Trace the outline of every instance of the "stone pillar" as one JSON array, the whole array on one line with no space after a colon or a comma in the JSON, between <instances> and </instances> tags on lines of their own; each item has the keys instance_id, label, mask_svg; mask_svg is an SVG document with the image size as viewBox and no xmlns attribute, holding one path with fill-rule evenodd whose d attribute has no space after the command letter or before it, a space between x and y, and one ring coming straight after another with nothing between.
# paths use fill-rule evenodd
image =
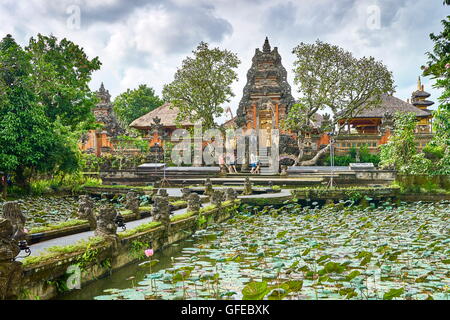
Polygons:
<instances>
[{"instance_id":1,"label":"stone pillar","mask_svg":"<svg viewBox=\"0 0 450 320\"><path fill-rule=\"evenodd\" d=\"M211 196L211 203L217 207L215 208L219 208L222 206L222 202L224 199L224 192L221 190L214 190Z\"/></svg>"},{"instance_id":2,"label":"stone pillar","mask_svg":"<svg viewBox=\"0 0 450 320\"><path fill-rule=\"evenodd\" d=\"M211 196L213 192L213 187L210 179L208 177L205 182L205 190L204 194L207 195Z\"/></svg>"},{"instance_id":3,"label":"stone pillar","mask_svg":"<svg viewBox=\"0 0 450 320\"><path fill-rule=\"evenodd\" d=\"M117 230L116 222L115 221L117 216L117 212L114 206L110 204L105 204L100 207L99 213L97 217L97 226L95 231L95 235L115 242L118 241Z\"/></svg>"},{"instance_id":4,"label":"stone pillar","mask_svg":"<svg viewBox=\"0 0 450 320\"><path fill-rule=\"evenodd\" d=\"M25 225L26 219L25 215L23 214L21 210L20 205L17 201L8 201L10 202L5 202L3 205L3 218L9 220L11 223L13 227L13 235L24 234ZM15 239L18 240L24 240L22 239Z\"/></svg>"},{"instance_id":5,"label":"stone pillar","mask_svg":"<svg viewBox=\"0 0 450 320\"><path fill-rule=\"evenodd\" d=\"M191 189L187 188L182 188L181 190L182 196L182 200L184 201L188 201L190 195L192 191Z\"/></svg>"},{"instance_id":6,"label":"stone pillar","mask_svg":"<svg viewBox=\"0 0 450 320\"><path fill-rule=\"evenodd\" d=\"M199 213L201 205L201 201L199 195L196 193L190 193L190 194L187 201L188 201L187 211L189 212L193 212L197 214Z\"/></svg>"},{"instance_id":7,"label":"stone pillar","mask_svg":"<svg viewBox=\"0 0 450 320\"><path fill-rule=\"evenodd\" d=\"M0 300L18 299L18 297L22 276L22 263L15 261L15 259L21 251L14 237L16 227L8 219L0 218Z\"/></svg>"},{"instance_id":8,"label":"stone pillar","mask_svg":"<svg viewBox=\"0 0 450 320\"><path fill-rule=\"evenodd\" d=\"M135 192L131 191L126 194L125 208L132 211L135 215L136 219L140 219L141 217L139 209L140 202L139 195Z\"/></svg>"},{"instance_id":9,"label":"stone pillar","mask_svg":"<svg viewBox=\"0 0 450 320\"><path fill-rule=\"evenodd\" d=\"M236 191L232 188L227 188L226 191L225 196L225 200L228 201L232 201L236 200L237 196Z\"/></svg>"},{"instance_id":10,"label":"stone pillar","mask_svg":"<svg viewBox=\"0 0 450 320\"><path fill-rule=\"evenodd\" d=\"M89 196L85 195L81 195L79 198L78 205L79 205L77 213L78 217L89 222L90 228L91 230L95 230L97 226L95 213L94 212L94 203L92 199Z\"/></svg>"},{"instance_id":11,"label":"stone pillar","mask_svg":"<svg viewBox=\"0 0 450 320\"><path fill-rule=\"evenodd\" d=\"M243 194L246 195L251 195L252 193L252 184L249 178L247 177L245 178L244 189Z\"/></svg>"},{"instance_id":12,"label":"stone pillar","mask_svg":"<svg viewBox=\"0 0 450 320\"><path fill-rule=\"evenodd\" d=\"M170 207L168 195L166 189L161 189L158 195L154 196L152 200L153 200L152 216L154 221L161 223L165 230L165 237L167 237L169 233L170 225L171 221L170 220Z\"/></svg>"}]
</instances>

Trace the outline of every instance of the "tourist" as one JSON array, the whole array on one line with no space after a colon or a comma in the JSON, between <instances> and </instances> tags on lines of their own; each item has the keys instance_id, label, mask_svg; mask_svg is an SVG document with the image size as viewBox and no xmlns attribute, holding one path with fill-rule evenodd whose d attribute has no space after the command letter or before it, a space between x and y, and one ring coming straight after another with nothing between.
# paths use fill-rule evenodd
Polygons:
<instances>
[{"instance_id":1,"label":"tourist","mask_svg":"<svg viewBox=\"0 0 450 320\"><path fill-rule=\"evenodd\" d=\"M257 164L257 158L256 154L252 153L250 156L250 165L251 169L250 173L253 174L257 173L256 172Z\"/></svg>"},{"instance_id":2,"label":"tourist","mask_svg":"<svg viewBox=\"0 0 450 320\"><path fill-rule=\"evenodd\" d=\"M227 160L229 173L238 173L236 167L236 161L234 151L227 155Z\"/></svg>"},{"instance_id":3,"label":"tourist","mask_svg":"<svg viewBox=\"0 0 450 320\"><path fill-rule=\"evenodd\" d=\"M220 167L220 171L223 172L224 170L225 165L225 161L223 153L221 153L218 158L218 162Z\"/></svg>"}]
</instances>

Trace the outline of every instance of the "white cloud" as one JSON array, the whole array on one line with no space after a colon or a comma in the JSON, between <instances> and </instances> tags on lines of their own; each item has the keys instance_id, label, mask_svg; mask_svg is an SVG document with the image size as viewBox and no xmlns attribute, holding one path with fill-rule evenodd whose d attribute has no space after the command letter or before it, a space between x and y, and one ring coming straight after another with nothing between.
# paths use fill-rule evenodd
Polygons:
<instances>
[{"instance_id":1,"label":"white cloud","mask_svg":"<svg viewBox=\"0 0 450 320\"><path fill-rule=\"evenodd\" d=\"M240 80L233 85L235 96L231 104L233 111L237 108L255 49L262 46L265 36L269 36L272 46L278 46L294 95L298 96L293 85L292 64L294 58L290 50L300 42L311 42L318 38L341 46L358 56L371 55L385 63L393 72L397 87L397 96L406 100L415 88L421 65L426 62L425 52L433 48L428 34L442 30L440 22L449 12L449 7L444 7L441 1L417 0L304 0L300 1L262 0L218 0L211 2L204 0L129 0L68 0L56 1L34 0L24 1L2 0L0 4L0 37L10 32L20 44L26 44L30 36L40 33L66 37L82 46L90 57L98 56L103 63L102 70L94 74L91 87L96 90L102 80L114 96L129 88L134 88L143 82L153 87L159 94L164 84L172 81L175 70L200 41L208 41L214 46L229 49L237 53L242 62L238 71ZM67 27L67 8L71 5L79 5L81 12L81 30L73 30ZM380 6L380 29L370 30L367 26L367 7L373 5ZM422 80L435 102L440 93L430 87L432 83L427 79Z\"/></svg>"}]
</instances>

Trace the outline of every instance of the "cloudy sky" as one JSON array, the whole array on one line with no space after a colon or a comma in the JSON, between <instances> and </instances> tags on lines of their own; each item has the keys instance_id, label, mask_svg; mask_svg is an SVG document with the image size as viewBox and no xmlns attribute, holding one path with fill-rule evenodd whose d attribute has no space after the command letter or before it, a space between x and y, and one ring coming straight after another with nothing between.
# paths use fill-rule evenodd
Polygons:
<instances>
[{"instance_id":1,"label":"cloudy sky","mask_svg":"<svg viewBox=\"0 0 450 320\"><path fill-rule=\"evenodd\" d=\"M239 81L233 85L235 96L230 104L233 110L237 108L246 80L246 74L256 47L261 47L267 35L272 46L278 46L295 97L299 96L293 83L292 64L294 58L290 51L300 42L313 42L317 39L339 45L359 57L371 55L384 62L393 73L397 89L396 97L406 100L416 88L421 65L427 61L424 53L433 48L428 34L441 32L442 28L440 21L450 14L450 7L442 6L442 0L295 0L290 1L268 0L60 0L0 0L0 37L11 33L20 44L26 45L30 37L40 33L66 37L82 46L90 57L98 56L103 64L101 70L94 74L90 88L97 89L102 81L114 97L128 88L134 88L143 83L153 87L159 95L165 83L169 83L182 60L202 41L236 52L242 62L239 68ZM435 101L440 92L432 89L430 80L424 78L425 89L432 94L431 99Z\"/></svg>"}]
</instances>

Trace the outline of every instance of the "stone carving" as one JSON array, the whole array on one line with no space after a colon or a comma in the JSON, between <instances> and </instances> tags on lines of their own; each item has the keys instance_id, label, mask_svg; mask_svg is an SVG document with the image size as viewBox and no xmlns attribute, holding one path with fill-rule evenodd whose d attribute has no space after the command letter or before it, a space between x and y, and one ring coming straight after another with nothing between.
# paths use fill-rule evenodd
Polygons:
<instances>
[{"instance_id":1,"label":"stone carving","mask_svg":"<svg viewBox=\"0 0 450 320\"><path fill-rule=\"evenodd\" d=\"M246 124L253 121L253 110L255 98L260 97L271 99L276 96L276 100L271 101L272 105L278 104L278 111L281 119L285 116L295 101L291 93L291 88L287 80L287 72L281 62L281 57L276 46L272 49L266 37L262 52L258 47L255 51L255 54L252 60L252 65L247 74L247 82L243 91L243 95L238 107L236 123L239 127L245 127ZM258 101L256 108L261 107ZM267 101L261 101L264 103Z\"/></svg>"},{"instance_id":2,"label":"stone carving","mask_svg":"<svg viewBox=\"0 0 450 320\"><path fill-rule=\"evenodd\" d=\"M227 201L233 201L237 199L237 194L235 190L236 189L231 188L227 188L226 190L225 199Z\"/></svg>"},{"instance_id":3,"label":"stone carving","mask_svg":"<svg viewBox=\"0 0 450 320\"><path fill-rule=\"evenodd\" d=\"M79 198L78 205L79 205L77 213L78 217L84 220L88 220L91 230L95 230L97 226L95 213L94 212L94 203L92 199L89 196L85 195L81 195Z\"/></svg>"},{"instance_id":4,"label":"stone carving","mask_svg":"<svg viewBox=\"0 0 450 320\"><path fill-rule=\"evenodd\" d=\"M154 221L161 222L167 231L168 230L170 226L170 207L168 195L166 190L161 188L158 194L159 195L154 196L152 200L153 200L152 216Z\"/></svg>"},{"instance_id":5,"label":"stone carving","mask_svg":"<svg viewBox=\"0 0 450 320\"><path fill-rule=\"evenodd\" d=\"M213 191L213 187L210 179L208 177L205 181L205 189L204 194L207 195L212 195Z\"/></svg>"},{"instance_id":6,"label":"stone carving","mask_svg":"<svg viewBox=\"0 0 450 320\"><path fill-rule=\"evenodd\" d=\"M188 201L189 197L192 192L192 190L188 188L182 188L181 190L182 196L182 200L184 201Z\"/></svg>"},{"instance_id":7,"label":"stone carving","mask_svg":"<svg viewBox=\"0 0 450 320\"><path fill-rule=\"evenodd\" d=\"M95 235L98 236L103 237L107 239L116 240L118 239L117 234L117 227L116 222L117 212L114 206L110 204L105 204L100 207L99 213L97 217L97 226L95 231Z\"/></svg>"},{"instance_id":8,"label":"stone carving","mask_svg":"<svg viewBox=\"0 0 450 320\"><path fill-rule=\"evenodd\" d=\"M153 135L156 134L160 137L163 137L164 133L163 129L164 127L161 123L161 118L157 117L156 117L152 119L154 123L150 125L150 128L149 133Z\"/></svg>"},{"instance_id":9,"label":"stone carving","mask_svg":"<svg viewBox=\"0 0 450 320\"><path fill-rule=\"evenodd\" d=\"M111 137L116 137L125 133L125 129L121 127L113 111L111 100L110 101L111 96L108 90L106 90L102 82L100 89L96 92L98 99L99 97L100 102L93 110L94 115L98 123L102 123L103 125L102 131L106 131L107 135Z\"/></svg>"},{"instance_id":10,"label":"stone carving","mask_svg":"<svg viewBox=\"0 0 450 320\"><path fill-rule=\"evenodd\" d=\"M140 202L139 195L135 192L131 191L126 194L125 208L132 211L135 214L136 218L136 219L140 219L140 213L139 208Z\"/></svg>"},{"instance_id":11,"label":"stone carving","mask_svg":"<svg viewBox=\"0 0 450 320\"><path fill-rule=\"evenodd\" d=\"M379 130L383 134L387 131L392 131L394 128L394 116L391 112L387 111L386 111L383 116Z\"/></svg>"},{"instance_id":12,"label":"stone carving","mask_svg":"<svg viewBox=\"0 0 450 320\"><path fill-rule=\"evenodd\" d=\"M222 205L223 200L224 202L224 192L221 190L214 190L211 196L211 203L217 207L218 208L220 208Z\"/></svg>"},{"instance_id":13,"label":"stone carving","mask_svg":"<svg viewBox=\"0 0 450 320\"><path fill-rule=\"evenodd\" d=\"M251 195L253 193L252 188L252 184L249 178L247 176L245 179L243 194L246 195Z\"/></svg>"},{"instance_id":14,"label":"stone carving","mask_svg":"<svg viewBox=\"0 0 450 320\"><path fill-rule=\"evenodd\" d=\"M201 203L200 196L196 193L190 193L187 202L188 202L187 209L188 212L193 212L197 213L199 212L201 207Z\"/></svg>"},{"instance_id":15,"label":"stone carving","mask_svg":"<svg viewBox=\"0 0 450 320\"><path fill-rule=\"evenodd\" d=\"M13 235L16 241L24 240L25 236L25 231L24 233L26 219L25 215L21 212L20 204L16 201L9 201L4 203L3 208L3 218L4 218L10 221L13 227Z\"/></svg>"},{"instance_id":16,"label":"stone carving","mask_svg":"<svg viewBox=\"0 0 450 320\"><path fill-rule=\"evenodd\" d=\"M17 298L22 276L22 263L15 261L15 259L21 251L14 237L16 227L7 219L0 218L0 300L11 299L15 299Z\"/></svg>"}]
</instances>

